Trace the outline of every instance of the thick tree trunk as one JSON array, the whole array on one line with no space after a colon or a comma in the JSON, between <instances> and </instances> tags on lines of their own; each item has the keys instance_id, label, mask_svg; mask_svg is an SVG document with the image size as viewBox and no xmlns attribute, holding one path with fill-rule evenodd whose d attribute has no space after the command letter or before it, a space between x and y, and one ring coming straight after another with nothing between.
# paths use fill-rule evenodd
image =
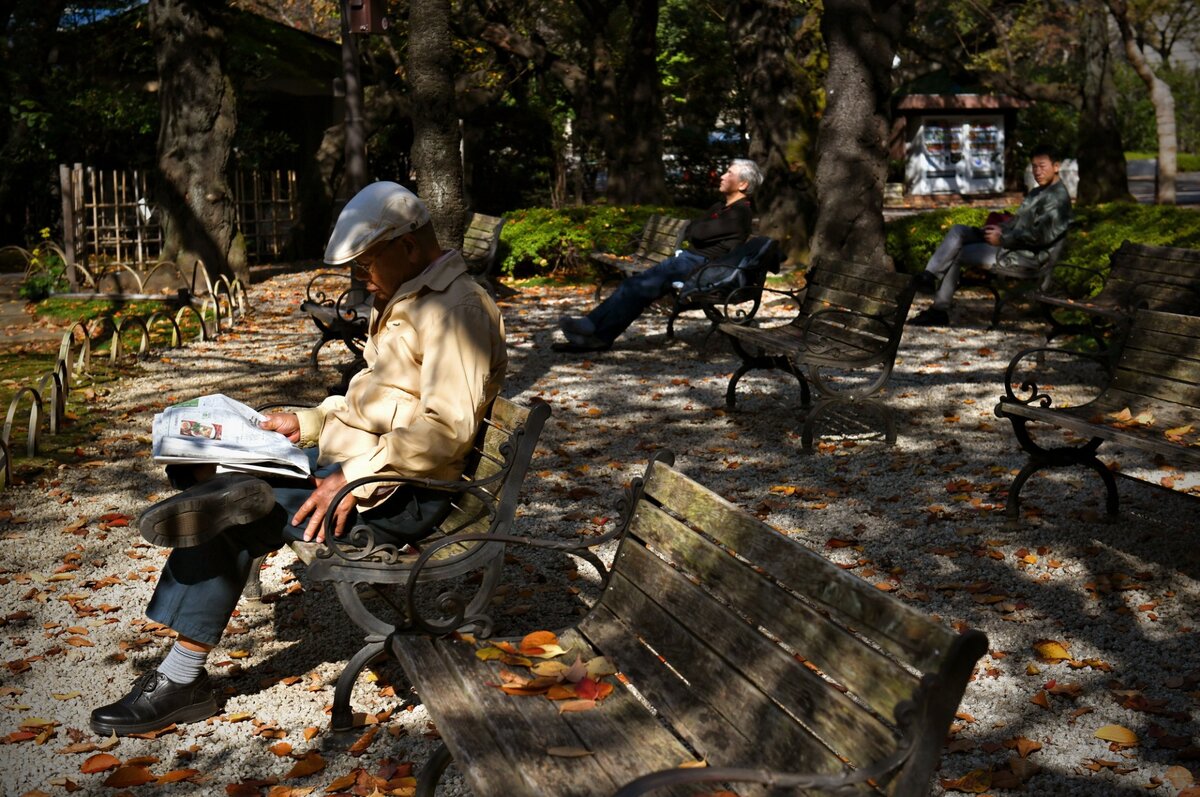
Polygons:
<instances>
[{"instance_id":1,"label":"thick tree trunk","mask_svg":"<svg viewBox=\"0 0 1200 797\"><path fill-rule=\"evenodd\" d=\"M1147 86L1152 104L1155 110L1158 146L1156 202L1160 204L1176 204L1177 140L1174 100L1170 87L1156 75L1146 59L1133 31L1128 7L1125 0L1106 0L1120 31L1126 55L1132 67Z\"/></svg>"},{"instance_id":2,"label":"thick tree trunk","mask_svg":"<svg viewBox=\"0 0 1200 797\"><path fill-rule=\"evenodd\" d=\"M219 6L200 0L149 0L150 33L154 42L159 77L160 131L158 144L159 200L168 217L163 257L177 262L187 273L196 260L202 261L210 277L222 274L250 283L243 240L236 229L235 210L226 174L236 123L235 91L223 68L224 28Z\"/></svg>"},{"instance_id":3,"label":"thick tree trunk","mask_svg":"<svg viewBox=\"0 0 1200 797\"><path fill-rule=\"evenodd\" d=\"M827 105L819 127L817 181L818 213L812 248L814 258L844 259L868 263L891 263L885 252L882 208L887 166L886 140L890 125L890 75L897 41L911 11L911 3L882 0L825 0L821 29L830 57L826 83Z\"/></svg>"},{"instance_id":4,"label":"thick tree trunk","mask_svg":"<svg viewBox=\"0 0 1200 797\"><path fill-rule=\"evenodd\" d=\"M810 230L816 215L816 199L812 179L815 162L810 160L820 115L815 99L822 75L812 62L819 43L816 36L817 12L812 12L794 36L790 29L797 10L792 0L732 0L726 18L726 27L732 46L740 93L746 98L749 157L763 169L764 182L753 198L759 221L759 232L780 241L787 259L796 260L807 254Z\"/></svg>"},{"instance_id":5,"label":"thick tree trunk","mask_svg":"<svg viewBox=\"0 0 1200 797\"><path fill-rule=\"evenodd\" d=\"M32 218L47 217L40 212L52 208L49 186L57 184L57 165L29 155L40 148L28 117L35 117L31 111L42 111L46 81L53 79L49 66L54 52L54 37L65 6L65 0L15 0L0 13L0 28L6 32L0 47L0 118L0 212L0 244L22 243L34 237Z\"/></svg>"},{"instance_id":6,"label":"thick tree trunk","mask_svg":"<svg viewBox=\"0 0 1200 797\"><path fill-rule=\"evenodd\" d=\"M419 193L429 207L440 242L444 247L456 248L462 245L465 210L463 198L463 180L460 148L461 134L455 108L454 79L452 68L453 50L450 35L450 0L412 0L409 22L408 73L412 96L414 133L412 158L417 174Z\"/></svg>"},{"instance_id":7,"label":"thick tree trunk","mask_svg":"<svg viewBox=\"0 0 1200 797\"><path fill-rule=\"evenodd\" d=\"M1086 8L1082 15L1083 31L1083 62L1084 72L1078 145L1078 154L1080 179L1076 198L1080 204L1089 205L1130 199L1123 143L1116 121L1116 99L1112 73L1112 55L1109 45L1107 19L1102 6Z\"/></svg>"},{"instance_id":8,"label":"thick tree trunk","mask_svg":"<svg viewBox=\"0 0 1200 797\"><path fill-rule=\"evenodd\" d=\"M620 204L660 204L667 200L662 144L663 119L660 78L657 65L657 32L660 0L625 0L631 16L629 38L615 96L611 98L617 121L611 128L608 149L608 183L606 193L610 201Z\"/></svg>"}]
</instances>

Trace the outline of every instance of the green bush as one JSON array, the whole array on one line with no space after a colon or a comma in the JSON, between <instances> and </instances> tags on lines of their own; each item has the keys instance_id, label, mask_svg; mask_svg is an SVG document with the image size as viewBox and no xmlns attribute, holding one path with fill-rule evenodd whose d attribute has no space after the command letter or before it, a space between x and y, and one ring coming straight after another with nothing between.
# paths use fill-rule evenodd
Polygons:
<instances>
[{"instance_id":1,"label":"green bush","mask_svg":"<svg viewBox=\"0 0 1200 797\"><path fill-rule=\"evenodd\" d=\"M1186 208L1128 203L1111 203L1092 207L1076 207L1073 212L1075 223L1068 234L1067 248L1056 272L1069 289L1080 291L1086 288L1095 291L1101 287L1103 279L1069 268L1073 265L1102 269L1106 273L1110 256L1125 240L1145 244L1200 249L1200 212ZM886 225L887 251L895 260L897 270L912 273L921 271L950 226L957 223L981 225L989 211L976 208L957 208L930 212L893 220Z\"/></svg>"},{"instance_id":2,"label":"green bush","mask_svg":"<svg viewBox=\"0 0 1200 797\"><path fill-rule=\"evenodd\" d=\"M47 298L52 293L64 290L68 284L66 276L66 263L59 254L61 250L49 241L50 232L47 227L41 231L42 241L31 250L25 277L18 289L19 296L34 302Z\"/></svg>"},{"instance_id":3,"label":"green bush","mask_svg":"<svg viewBox=\"0 0 1200 797\"><path fill-rule=\"evenodd\" d=\"M560 271L576 275L584 270L589 252L597 250L624 254L629 251L630 242L637 236L649 216L655 213L687 218L697 215L698 211L686 208L645 206L612 206L599 205L558 209L531 208L509 212L501 234L502 271L507 275L531 276Z\"/></svg>"}]
</instances>

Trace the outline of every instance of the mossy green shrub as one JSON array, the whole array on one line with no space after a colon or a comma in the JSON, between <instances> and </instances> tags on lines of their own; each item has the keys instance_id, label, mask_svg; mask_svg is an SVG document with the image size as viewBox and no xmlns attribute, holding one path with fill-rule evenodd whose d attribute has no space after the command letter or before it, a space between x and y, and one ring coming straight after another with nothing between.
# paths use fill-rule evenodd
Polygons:
<instances>
[{"instance_id":1,"label":"mossy green shrub","mask_svg":"<svg viewBox=\"0 0 1200 797\"><path fill-rule=\"evenodd\" d=\"M623 254L629 251L630 242L638 235L650 215L661 214L684 218L694 217L699 211L690 208L647 206L617 206L597 205L557 209L532 208L513 211L505 215L506 221L501 233L501 267L505 275L530 276L559 272L574 276L582 275L586 269L588 254L597 250Z\"/></svg>"},{"instance_id":2,"label":"mossy green shrub","mask_svg":"<svg viewBox=\"0 0 1200 797\"><path fill-rule=\"evenodd\" d=\"M1069 232L1066 250L1056 272L1060 281L1073 293L1093 293L1101 288L1109 266L1109 256L1126 240L1142 244L1200 249L1200 212L1187 208L1129 203L1111 203L1097 206L1073 208L1075 223ZM909 273L921 271L951 225L958 223L978 226L983 223L988 211L976 208L958 208L931 212L893 220L886 225L887 251L895 260L897 269ZM1099 274L1073 269L1072 265L1101 270Z\"/></svg>"}]
</instances>

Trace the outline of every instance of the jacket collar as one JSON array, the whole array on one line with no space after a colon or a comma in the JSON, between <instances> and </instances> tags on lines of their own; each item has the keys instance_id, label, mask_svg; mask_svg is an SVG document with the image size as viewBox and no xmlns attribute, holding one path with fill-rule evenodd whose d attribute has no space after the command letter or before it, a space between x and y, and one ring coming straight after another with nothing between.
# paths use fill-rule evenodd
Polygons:
<instances>
[{"instance_id":1,"label":"jacket collar","mask_svg":"<svg viewBox=\"0 0 1200 797\"><path fill-rule=\"evenodd\" d=\"M443 292L460 276L467 273L467 266L459 250L450 249L434 261L419 274L406 282L401 284L380 314L380 317L386 316L397 303L425 290L433 292Z\"/></svg>"}]
</instances>

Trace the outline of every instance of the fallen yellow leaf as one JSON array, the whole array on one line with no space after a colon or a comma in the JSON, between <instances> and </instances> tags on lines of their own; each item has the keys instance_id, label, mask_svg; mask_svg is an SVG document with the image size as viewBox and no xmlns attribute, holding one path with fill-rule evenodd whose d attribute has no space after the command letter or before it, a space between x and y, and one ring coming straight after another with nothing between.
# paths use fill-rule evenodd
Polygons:
<instances>
[{"instance_id":1,"label":"fallen yellow leaf","mask_svg":"<svg viewBox=\"0 0 1200 797\"><path fill-rule=\"evenodd\" d=\"M1109 724L1101 727L1094 734L1096 738L1124 745L1136 745L1138 742L1138 738L1134 732L1129 729L1122 726Z\"/></svg>"},{"instance_id":2,"label":"fallen yellow leaf","mask_svg":"<svg viewBox=\"0 0 1200 797\"><path fill-rule=\"evenodd\" d=\"M1034 649L1040 659L1044 661L1052 662L1071 659L1072 658L1064 644L1054 640L1044 639L1034 643Z\"/></svg>"}]
</instances>

